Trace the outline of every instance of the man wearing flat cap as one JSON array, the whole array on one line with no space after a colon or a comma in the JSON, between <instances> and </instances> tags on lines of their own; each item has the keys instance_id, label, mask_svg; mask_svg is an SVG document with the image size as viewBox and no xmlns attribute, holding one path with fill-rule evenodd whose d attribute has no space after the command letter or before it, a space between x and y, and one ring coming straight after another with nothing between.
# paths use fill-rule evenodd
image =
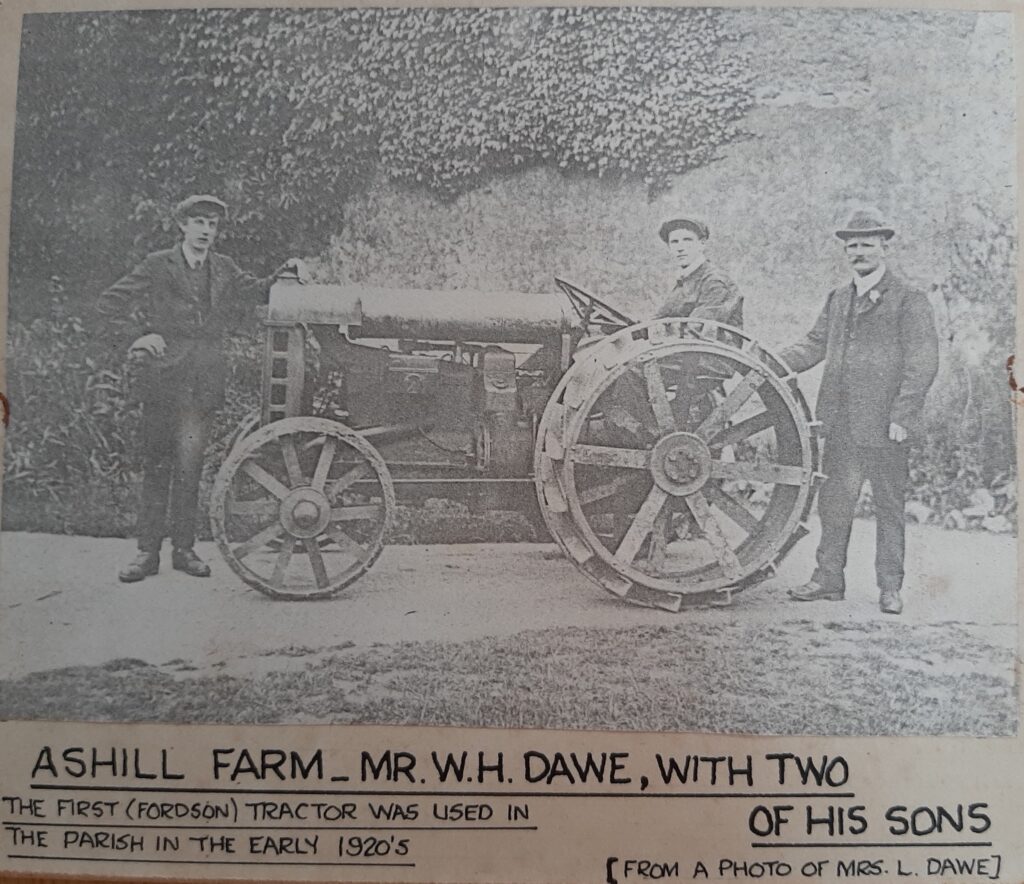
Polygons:
<instances>
[{"instance_id":1,"label":"man wearing flat cap","mask_svg":"<svg viewBox=\"0 0 1024 884\"><path fill-rule=\"evenodd\" d=\"M842 600L845 593L844 572L853 520L863 481L870 480L876 515L876 546L875 567L881 612L899 615L904 607L900 596L904 575L905 527L904 513L908 466L908 447L920 437L925 397L938 369L938 341L932 311L926 296L891 271L886 264L887 245L895 232L876 209L855 210L844 227L836 232L855 275L851 283L830 291L821 315L805 339L778 354L794 371L802 372L825 360L816 412L824 433L823 470L827 477L818 496L822 533L816 556L818 564L809 582L789 593L797 601Z\"/></svg>"},{"instance_id":2,"label":"man wearing flat cap","mask_svg":"<svg viewBox=\"0 0 1024 884\"><path fill-rule=\"evenodd\" d=\"M99 309L109 318L117 336L128 343L130 366L138 376L137 393L142 402L143 489L138 524L138 556L118 573L121 582L135 582L158 573L162 543L169 533L172 546L171 567L194 577L208 577L211 569L194 552L198 490L210 420L224 400L227 367L223 343L225 332L244 306L266 300L273 281L286 267L304 273L300 260L292 259L265 279L243 272L232 259L212 250L220 226L227 214L227 206L217 197L205 194L187 197L175 208L175 219L183 237L172 249L154 252L100 296Z\"/></svg>"},{"instance_id":3,"label":"man wearing flat cap","mask_svg":"<svg viewBox=\"0 0 1024 884\"><path fill-rule=\"evenodd\" d=\"M737 286L729 276L710 262L705 254L710 230L705 222L692 216L677 216L664 221L659 230L659 236L668 247L678 267L678 279L668 298L657 312L655 318L673 317L711 320L737 328L743 326L743 299ZM715 403L715 396L722 391L721 382L733 373L730 367L716 364L714 357L705 357L702 361L701 377L689 379L687 383L680 384L673 402L673 409L684 424L696 425L709 414Z\"/></svg>"},{"instance_id":4,"label":"man wearing flat cap","mask_svg":"<svg viewBox=\"0 0 1024 884\"><path fill-rule=\"evenodd\" d=\"M669 296L655 314L655 318L707 319L738 328L743 325L743 298L732 279L708 260L706 253L709 231L707 224L696 217L679 215L663 221L657 233L669 249L678 268L677 281ZM671 406L680 427L695 427L711 413L722 390L722 382L732 375L731 367L718 363L715 357L706 356L701 359L701 369L697 375L679 378ZM646 390L627 377L617 385L615 398L606 407L606 415L611 426L612 441L618 444L635 444L626 429L642 423L635 411L635 403L648 401ZM672 536L696 535L701 533L692 515L685 508L666 523L665 541ZM629 510L641 502L622 496L623 510ZM628 530L629 520L622 516L616 528L621 534Z\"/></svg>"},{"instance_id":5,"label":"man wearing flat cap","mask_svg":"<svg viewBox=\"0 0 1024 884\"><path fill-rule=\"evenodd\" d=\"M659 229L659 236L670 250L679 268L679 277L668 299L658 311L656 318L669 317L708 319L741 328L743 323L743 300L735 283L723 272L710 263L705 254L710 231L703 221L690 217L676 217L665 221Z\"/></svg>"}]
</instances>

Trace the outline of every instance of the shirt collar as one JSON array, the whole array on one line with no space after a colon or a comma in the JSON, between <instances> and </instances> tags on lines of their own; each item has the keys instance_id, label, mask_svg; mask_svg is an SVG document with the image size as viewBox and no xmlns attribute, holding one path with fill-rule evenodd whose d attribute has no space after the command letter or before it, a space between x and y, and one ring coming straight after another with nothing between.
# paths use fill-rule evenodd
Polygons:
<instances>
[{"instance_id":1,"label":"shirt collar","mask_svg":"<svg viewBox=\"0 0 1024 884\"><path fill-rule=\"evenodd\" d=\"M863 295L875 287L880 281L885 273L886 269L885 264L880 264L876 270L865 276L855 275L853 280L858 297Z\"/></svg>"},{"instance_id":2,"label":"shirt collar","mask_svg":"<svg viewBox=\"0 0 1024 884\"><path fill-rule=\"evenodd\" d=\"M194 270L203 267L209 252L202 254L197 252L191 248L183 241L181 247L182 253L187 266Z\"/></svg>"},{"instance_id":3,"label":"shirt collar","mask_svg":"<svg viewBox=\"0 0 1024 884\"><path fill-rule=\"evenodd\" d=\"M701 260L682 269L679 275L679 279L685 279L689 277L698 269L706 263L706 258L702 258Z\"/></svg>"}]
</instances>

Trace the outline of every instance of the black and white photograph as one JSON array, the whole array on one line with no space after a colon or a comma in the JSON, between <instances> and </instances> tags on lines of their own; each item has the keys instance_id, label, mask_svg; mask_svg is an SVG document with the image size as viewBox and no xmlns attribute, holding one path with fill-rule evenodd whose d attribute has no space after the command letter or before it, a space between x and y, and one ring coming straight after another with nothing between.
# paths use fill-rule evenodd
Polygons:
<instances>
[{"instance_id":1,"label":"black and white photograph","mask_svg":"<svg viewBox=\"0 0 1024 884\"><path fill-rule=\"evenodd\" d=\"M0 589L0 720L211 724L349 724L823 736L1016 736L1018 713L1016 382L1017 218L1014 20L1010 11L666 6L644 7L217 9L30 13L22 17L10 217Z\"/></svg>"}]
</instances>

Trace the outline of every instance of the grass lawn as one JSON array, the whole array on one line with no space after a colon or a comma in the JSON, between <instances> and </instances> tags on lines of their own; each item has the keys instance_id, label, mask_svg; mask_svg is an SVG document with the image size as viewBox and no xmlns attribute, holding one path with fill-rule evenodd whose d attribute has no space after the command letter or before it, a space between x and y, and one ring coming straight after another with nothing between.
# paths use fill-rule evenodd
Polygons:
<instances>
[{"instance_id":1,"label":"grass lawn","mask_svg":"<svg viewBox=\"0 0 1024 884\"><path fill-rule=\"evenodd\" d=\"M266 660L268 671L249 677L198 675L186 660L155 666L136 660L116 660L102 666L51 670L0 684L0 716L18 718L225 723L354 723L812 734L1013 734L1016 727L1016 692L1011 651L989 644L968 629L952 624L911 626L897 621L845 624L793 621L769 625L735 622L610 629L546 630L458 643L425 642L315 649L298 648Z\"/></svg>"}]
</instances>

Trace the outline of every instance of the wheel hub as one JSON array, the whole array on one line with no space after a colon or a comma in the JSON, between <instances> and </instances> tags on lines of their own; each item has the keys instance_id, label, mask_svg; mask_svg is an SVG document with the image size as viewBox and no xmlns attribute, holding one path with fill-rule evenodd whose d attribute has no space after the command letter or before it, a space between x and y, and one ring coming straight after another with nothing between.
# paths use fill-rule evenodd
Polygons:
<instances>
[{"instance_id":1,"label":"wheel hub","mask_svg":"<svg viewBox=\"0 0 1024 884\"><path fill-rule=\"evenodd\" d=\"M651 460L651 470L655 483L666 492L674 496L682 496L694 493L704 486L711 474L711 453L705 442L699 437L691 433L676 432L663 437L653 448Z\"/></svg>"},{"instance_id":2,"label":"wheel hub","mask_svg":"<svg viewBox=\"0 0 1024 884\"><path fill-rule=\"evenodd\" d=\"M311 538L321 533L330 521L330 502L324 494L309 487L302 487L294 490L281 501L280 510L280 520L282 525L292 536L302 538Z\"/></svg>"}]
</instances>

